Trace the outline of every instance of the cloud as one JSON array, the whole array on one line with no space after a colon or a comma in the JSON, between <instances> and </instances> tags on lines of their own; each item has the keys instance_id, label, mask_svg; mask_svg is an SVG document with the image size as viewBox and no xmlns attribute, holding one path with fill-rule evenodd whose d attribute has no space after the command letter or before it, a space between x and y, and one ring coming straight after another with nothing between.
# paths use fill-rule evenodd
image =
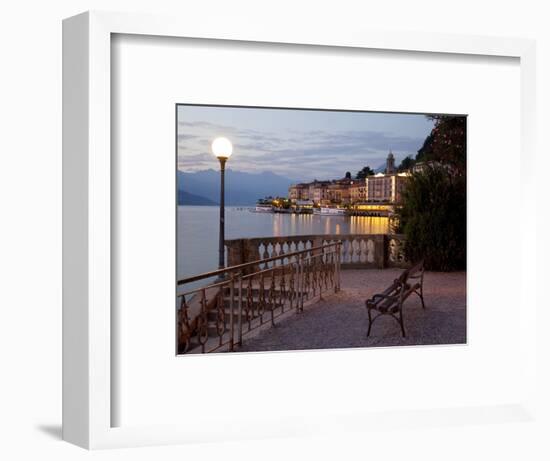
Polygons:
<instances>
[{"instance_id":1,"label":"cloud","mask_svg":"<svg viewBox=\"0 0 550 461\"><path fill-rule=\"evenodd\" d=\"M197 171L201 169L217 167L217 162L208 149L213 136L224 135L231 137L234 144L234 157L230 160L232 169L249 172L270 171L295 179L331 178L343 176L346 170L354 174L366 165L376 168L383 163L391 148L398 162L408 155L415 155L424 140L423 136L409 136L385 131L363 130L336 130L332 131L316 130L288 130L279 134L272 132L263 132L247 128L240 128L201 121L185 122L181 120L178 124L178 167L185 171Z\"/></svg>"}]
</instances>

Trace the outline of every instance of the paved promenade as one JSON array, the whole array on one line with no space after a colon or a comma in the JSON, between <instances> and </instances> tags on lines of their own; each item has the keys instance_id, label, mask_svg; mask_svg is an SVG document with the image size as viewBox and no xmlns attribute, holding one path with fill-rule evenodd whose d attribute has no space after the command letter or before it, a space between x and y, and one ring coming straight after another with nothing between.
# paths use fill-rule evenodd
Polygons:
<instances>
[{"instance_id":1,"label":"paved promenade","mask_svg":"<svg viewBox=\"0 0 550 461\"><path fill-rule=\"evenodd\" d=\"M366 337L368 321L364 301L375 293L383 291L402 271L395 269L382 270L342 270L342 291L337 294L327 294L324 299L305 308L303 312L281 320L276 326L262 332L253 338L245 339L242 347L235 352L250 351L260 351L392 346L431 344L460 344L466 342L466 272L446 273L426 272L424 282L424 296L427 310L422 310L419 298L414 294L404 303L404 319L407 337L402 339L399 324L388 315L377 320L373 325L370 338Z\"/></svg>"}]
</instances>

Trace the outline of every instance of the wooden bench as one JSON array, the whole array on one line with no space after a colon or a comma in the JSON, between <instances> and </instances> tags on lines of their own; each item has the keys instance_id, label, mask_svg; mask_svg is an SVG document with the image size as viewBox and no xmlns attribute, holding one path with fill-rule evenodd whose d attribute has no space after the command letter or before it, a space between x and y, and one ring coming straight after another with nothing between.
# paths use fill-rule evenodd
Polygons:
<instances>
[{"instance_id":1,"label":"wooden bench","mask_svg":"<svg viewBox=\"0 0 550 461\"><path fill-rule=\"evenodd\" d=\"M405 270L384 292L376 294L365 302L368 314L369 326L368 324L367 338L370 334L372 325L377 318L383 315L388 315L394 318L400 325L403 337L406 337L403 320L403 302L413 293L417 294L420 298L422 304L422 308L425 309L423 294L423 288L424 266L423 259L413 265L411 268ZM373 317L371 313L374 309L378 313Z\"/></svg>"}]
</instances>

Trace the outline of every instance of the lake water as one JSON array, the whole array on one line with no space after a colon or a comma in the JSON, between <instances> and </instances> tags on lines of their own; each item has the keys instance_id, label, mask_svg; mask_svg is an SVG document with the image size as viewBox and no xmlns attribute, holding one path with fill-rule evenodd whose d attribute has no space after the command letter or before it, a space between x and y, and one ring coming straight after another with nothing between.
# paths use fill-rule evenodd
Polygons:
<instances>
[{"instance_id":1,"label":"lake water","mask_svg":"<svg viewBox=\"0 0 550 461\"><path fill-rule=\"evenodd\" d=\"M380 217L361 217L305 215L270 213L256 213L247 208L233 207L226 207L225 216L226 225L225 234L226 239L280 236L322 234L388 234L389 224L388 218ZM215 206L178 206L178 232L177 239L178 251L177 260L178 278L183 278L218 269L218 255L219 208Z\"/></svg>"}]
</instances>

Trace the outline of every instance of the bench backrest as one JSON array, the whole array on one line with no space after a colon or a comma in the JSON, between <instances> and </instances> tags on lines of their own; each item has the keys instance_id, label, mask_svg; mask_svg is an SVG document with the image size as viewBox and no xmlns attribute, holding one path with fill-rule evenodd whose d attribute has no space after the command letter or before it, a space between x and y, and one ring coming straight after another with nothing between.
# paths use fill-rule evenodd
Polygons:
<instances>
[{"instance_id":1,"label":"bench backrest","mask_svg":"<svg viewBox=\"0 0 550 461\"><path fill-rule=\"evenodd\" d=\"M411 279L420 279L420 284L424 283L423 282L424 268L424 261L420 260L411 267L405 270L396 281L400 286L400 296L401 302L410 295L413 290L414 292L414 284L407 282ZM410 285L410 288L405 288Z\"/></svg>"},{"instance_id":2,"label":"bench backrest","mask_svg":"<svg viewBox=\"0 0 550 461\"><path fill-rule=\"evenodd\" d=\"M411 268L407 269L407 274L406 279L410 279L410 278L414 279L423 277L424 269L424 260L420 260L411 267Z\"/></svg>"},{"instance_id":3,"label":"bench backrest","mask_svg":"<svg viewBox=\"0 0 550 461\"><path fill-rule=\"evenodd\" d=\"M401 308L404 300L419 286L414 283L408 283L408 279L416 279L420 278L420 284L423 284L423 279L424 269L423 260L420 260L411 267L403 271L397 279L382 293L375 295L371 299L366 301L367 307L369 307L369 302L372 305L377 305L388 308L396 304ZM375 300L378 296L378 301Z\"/></svg>"},{"instance_id":4,"label":"bench backrest","mask_svg":"<svg viewBox=\"0 0 550 461\"><path fill-rule=\"evenodd\" d=\"M406 283L408 279L414 279L422 277L424 272L423 260L420 260L408 269L405 269L395 281L395 282L400 283Z\"/></svg>"}]
</instances>

